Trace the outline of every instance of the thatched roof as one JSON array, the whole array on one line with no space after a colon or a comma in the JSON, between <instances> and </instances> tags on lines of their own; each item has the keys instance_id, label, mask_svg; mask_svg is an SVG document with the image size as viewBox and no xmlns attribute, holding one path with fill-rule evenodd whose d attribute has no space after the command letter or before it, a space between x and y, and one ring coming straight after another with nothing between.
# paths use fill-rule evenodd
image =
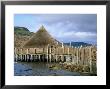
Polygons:
<instances>
[{"instance_id":1,"label":"thatched roof","mask_svg":"<svg viewBox=\"0 0 110 89\"><path fill-rule=\"evenodd\" d=\"M41 26L39 30L31 37L33 38L28 39L30 40L26 42L23 47L28 48L26 47L30 48L43 47L47 46L48 44L53 45L58 44L56 43L60 43L55 39L48 33L44 27L45 26Z\"/></svg>"}]
</instances>

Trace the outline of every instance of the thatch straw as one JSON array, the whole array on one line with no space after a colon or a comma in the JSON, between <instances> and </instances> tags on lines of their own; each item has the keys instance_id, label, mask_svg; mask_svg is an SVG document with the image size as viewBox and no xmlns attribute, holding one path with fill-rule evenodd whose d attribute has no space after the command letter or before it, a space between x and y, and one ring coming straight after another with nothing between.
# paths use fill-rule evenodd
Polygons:
<instances>
[{"instance_id":1,"label":"thatch straw","mask_svg":"<svg viewBox=\"0 0 110 89\"><path fill-rule=\"evenodd\" d=\"M31 48L42 47L46 47L48 44L53 45L57 45L55 44L60 43L55 39L48 33L44 27L45 26L41 26L39 30L29 39L30 40L26 42L23 47L27 48Z\"/></svg>"}]
</instances>

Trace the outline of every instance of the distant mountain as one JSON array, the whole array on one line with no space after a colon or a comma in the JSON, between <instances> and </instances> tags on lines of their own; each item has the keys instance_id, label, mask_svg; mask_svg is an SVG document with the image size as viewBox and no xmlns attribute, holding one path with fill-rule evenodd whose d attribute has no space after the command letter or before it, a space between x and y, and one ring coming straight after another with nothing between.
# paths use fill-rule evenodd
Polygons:
<instances>
[{"instance_id":1,"label":"distant mountain","mask_svg":"<svg viewBox=\"0 0 110 89\"><path fill-rule=\"evenodd\" d=\"M82 47L87 46L91 46L93 44L89 44L84 42L71 42L71 46L77 47L84 46ZM70 45L70 43L63 43L66 45Z\"/></svg>"},{"instance_id":2,"label":"distant mountain","mask_svg":"<svg viewBox=\"0 0 110 89\"><path fill-rule=\"evenodd\" d=\"M14 29L15 36L16 35L25 36L29 36L33 35L33 32L30 32L27 28L23 27L19 27L15 26Z\"/></svg>"}]
</instances>

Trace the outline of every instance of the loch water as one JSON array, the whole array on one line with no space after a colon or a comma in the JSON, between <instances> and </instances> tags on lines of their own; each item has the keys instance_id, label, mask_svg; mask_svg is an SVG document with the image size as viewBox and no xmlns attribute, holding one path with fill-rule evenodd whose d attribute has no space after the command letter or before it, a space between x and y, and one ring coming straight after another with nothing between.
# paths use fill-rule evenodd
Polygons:
<instances>
[{"instance_id":1,"label":"loch water","mask_svg":"<svg viewBox=\"0 0 110 89\"><path fill-rule=\"evenodd\" d=\"M72 72L67 70L61 69L50 69L49 67L49 63L45 63L39 62L41 63L37 62L15 62L14 65L14 76L81 76L81 73L77 72Z\"/></svg>"}]
</instances>

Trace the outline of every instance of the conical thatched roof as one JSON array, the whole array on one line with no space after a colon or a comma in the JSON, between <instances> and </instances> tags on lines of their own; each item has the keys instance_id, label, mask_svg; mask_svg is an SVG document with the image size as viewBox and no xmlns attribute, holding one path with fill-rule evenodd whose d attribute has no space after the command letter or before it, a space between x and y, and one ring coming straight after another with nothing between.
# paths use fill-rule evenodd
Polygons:
<instances>
[{"instance_id":1,"label":"conical thatched roof","mask_svg":"<svg viewBox=\"0 0 110 89\"><path fill-rule=\"evenodd\" d=\"M57 44L57 42L60 43L52 37L46 30L44 27L45 26L41 26L39 30L31 37L33 38L28 39L30 40L26 42L23 47L28 48L26 47L30 48L43 47L47 46L48 44L53 45Z\"/></svg>"}]
</instances>

